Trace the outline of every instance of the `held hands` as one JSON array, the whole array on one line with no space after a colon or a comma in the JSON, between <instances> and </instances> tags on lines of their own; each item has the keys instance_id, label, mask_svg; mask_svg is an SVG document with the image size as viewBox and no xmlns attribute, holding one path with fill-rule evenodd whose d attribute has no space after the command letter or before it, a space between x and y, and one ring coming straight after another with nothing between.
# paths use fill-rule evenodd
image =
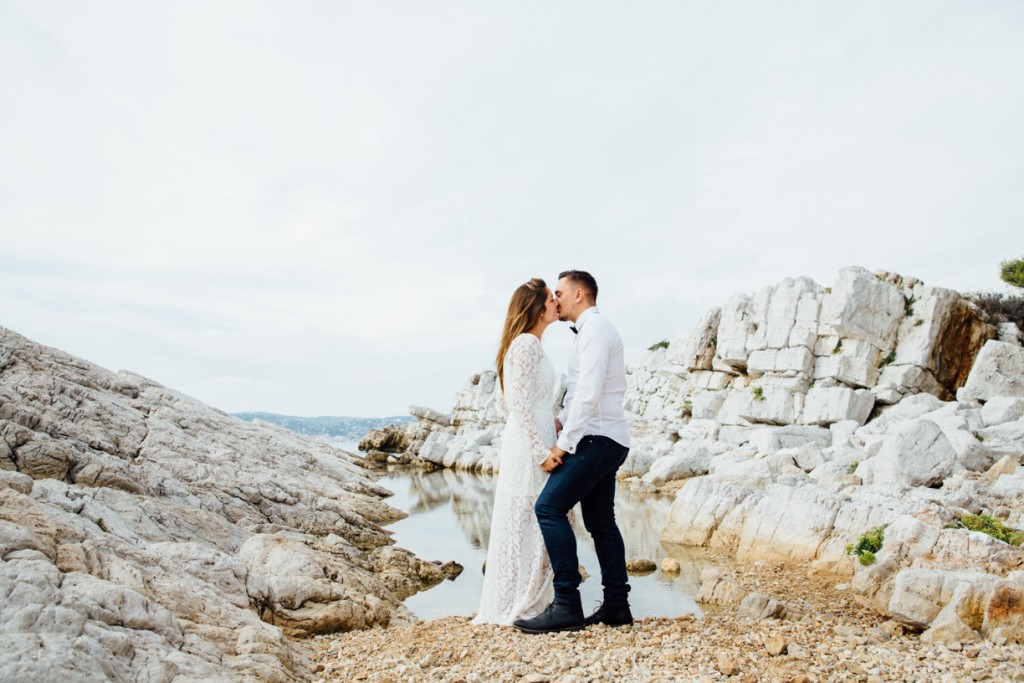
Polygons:
<instances>
[{"instance_id":1,"label":"held hands","mask_svg":"<svg viewBox=\"0 0 1024 683\"><path fill-rule=\"evenodd\" d=\"M541 464L541 468L546 472L550 473L555 469L562 464L562 457L567 453L557 446L553 446L547 459Z\"/></svg>"}]
</instances>

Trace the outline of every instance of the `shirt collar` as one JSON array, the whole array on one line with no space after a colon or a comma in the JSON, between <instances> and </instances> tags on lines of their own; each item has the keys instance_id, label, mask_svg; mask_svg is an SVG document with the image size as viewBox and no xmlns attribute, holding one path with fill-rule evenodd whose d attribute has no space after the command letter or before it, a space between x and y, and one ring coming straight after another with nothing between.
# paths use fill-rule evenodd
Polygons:
<instances>
[{"instance_id":1,"label":"shirt collar","mask_svg":"<svg viewBox=\"0 0 1024 683\"><path fill-rule=\"evenodd\" d=\"M582 327L586 320L590 317L592 313L598 313L596 305L585 310L577 319L574 324L578 332L582 329Z\"/></svg>"}]
</instances>

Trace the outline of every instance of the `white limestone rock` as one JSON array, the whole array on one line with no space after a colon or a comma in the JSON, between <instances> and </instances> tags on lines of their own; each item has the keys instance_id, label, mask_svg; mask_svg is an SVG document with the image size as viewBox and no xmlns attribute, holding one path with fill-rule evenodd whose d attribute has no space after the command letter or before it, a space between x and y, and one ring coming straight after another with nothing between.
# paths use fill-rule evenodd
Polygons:
<instances>
[{"instance_id":1,"label":"white limestone rock","mask_svg":"<svg viewBox=\"0 0 1024 683\"><path fill-rule=\"evenodd\" d=\"M880 415L856 431L856 435L863 439L869 436L877 436L884 435L899 423L921 417L943 407L944 403L935 396L926 393L907 396L894 405L883 410Z\"/></svg>"},{"instance_id":2,"label":"white limestone rock","mask_svg":"<svg viewBox=\"0 0 1024 683\"><path fill-rule=\"evenodd\" d=\"M773 485L766 488L766 495L757 503L743 527L736 552L737 559L741 561L752 561L762 559L778 561L814 559L830 532L840 506L832 496L814 486L794 486Z\"/></svg>"},{"instance_id":3,"label":"white limestone rock","mask_svg":"<svg viewBox=\"0 0 1024 683\"><path fill-rule=\"evenodd\" d=\"M723 424L736 424L740 420L750 423L756 423L778 425L790 425L796 422L802 410L804 395L798 391L789 389L772 382L761 382L741 392L733 392L724 402L720 420Z\"/></svg>"},{"instance_id":4,"label":"white limestone rock","mask_svg":"<svg viewBox=\"0 0 1024 683\"><path fill-rule=\"evenodd\" d=\"M803 424L826 426L843 421L853 421L861 424L865 423L874 406L874 398L870 391L864 390L856 391L847 387L822 388L814 387L807 392L800 421Z\"/></svg>"},{"instance_id":5,"label":"white limestone rock","mask_svg":"<svg viewBox=\"0 0 1024 683\"><path fill-rule=\"evenodd\" d=\"M717 355L726 367L736 370L745 370L748 356L747 339L753 332L755 328L754 312L751 298L744 294L738 294L731 297L722 310L717 336Z\"/></svg>"},{"instance_id":6,"label":"white limestone rock","mask_svg":"<svg viewBox=\"0 0 1024 683\"><path fill-rule=\"evenodd\" d=\"M830 293L825 294L822 301L820 334L826 334L869 342L880 351L887 351L893 347L899 323L904 316L906 302L899 290L863 268L849 267L840 271L838 278Z\"/></svg>"},{"instance_id":7,"label":"white limestone rock","mask_svg":"<svg viewBox=\"0 0 1024 683\"><path fill-rule=\"evenodd\" d=\"M682 336L671 344L668 350L666 360L666 369L678 375L685 375L692 371L711 370L716 347L716 337L721 317L721 309L716 307L707 312L692 331Z\"/></svg>"},{"instance_id":8,"label":"white limestone rock","mask_svg":"<svg viewBox=\"0 0 1024 683\"><path fill-rule=\"evenodd\" d=\"M999 341L992 340L985 343L977 357L966 383L956 394L959 401L974 399L985 401L997 397L1024 397L1024 350L1021 346Z\"/></svg>"},{"instance_id":9,"label":"white limestone rock","mask_svg":"<svg viewBox=\"0 0 1024 683\"><path fill-rule=\"evenodd\" d=\"M651 465L650 469L643 477L643 482L656 486L660 486L670 481L698 476L706 474L710 465L712 454L703 444L684 447L671 455L658 459Z\"/></svg>"},{"instance_id":10,"label":"white limestone rock","mask_svg":"<svg viewBox=\"0 0 1024 683\"><path fill-rule=\"evenodd\" d=\"M710 566L703 569L700 576L700 587L696 596L697 601L706 604L729 606L739 604L747 594L745 590L731 579L726 573L717 567Z\"/></svg>"},{"instance_id":11,"label":"white limestone rock","mask_svg":"<svg viewBox=\"0 0 1024 683\"><path fill-rule=\"evenodd\" d=\"M725 517L737 510L741 502L751 496L758 497L757 493L749 489L724 482L715 481L707 477L699 477L687 481L677 494L669 513L666 525L661 534L662 541L684 545L703 546L707 545Z\"/></svg>"},{"instance_id":12,"label":"white limestone rock","mask_svg":"<svg viewBox=\"0 0 1024 683\"><path fill-rule=\"evenodd\" d=\"M812 376L816 383L830 380L847 386L864 388L873 387L878 380L879 375L878 364L876 358L859 358L844 354L820 356L815 358Z\"/></svg>"},{"instance_id":13,"label":"white limestone rock","mask_svg":"<svg viewBox=\"0 0 1024 683\"><path fill-rule=\"evenodd\" d=\"M951 572L922 568L907 568L898 572L895 579L894 590L887 609L894 618L911 627L920 630L926 629L932 623L947 604L951 603L958 590L961 601L966 601L974 593L990 594L998 582L998 577L979 572Z\"/></svg>"},{"instance_id":14,"label":"white limestone rock","mask_svg":"<svg viewBox=\"0 0 1024 683\"><path fill-rule=\"evenodd\" d=\"M653 465L657 460L658 456L648 448L638 444L634 444L627 455L626 460L619 469L617 476L622 478L629 477L641 477L648 473Z\"/></svg>"},{"instance_id":15,"label":"white limestone rock","mask_svg":"<svg viewBox=\"0 0 1024 683\"><path fill-rule=\"evenodd\" d=\"M0 328L0 431L4 461L25 472L0 470L0 601L0 680L77 680L85 670L107 680L296 680L304 677L312 645L283 635L353 628L411 617L389 585L393 573L370 566L373 550L392 542L381 525L402 517L380 500L389 493L368 479L355 456L273 425L244 422L132 373L112 373ZM285 553L250 553L254 538L287 544ZM300 558L310 573L288 569Z\"/></svg>"},{"instance_id":16,"label":"white limestone rock","mask_svg":"<svg viewBox=\"0 0 1024 683\"><path fill-rule=\"evenodd\" d=\"M759 290L752 299L753 316L756 327L748 336L747 347L751 351L763 349L780 349L790 346L813 348L816 337L819 299L823 291L810 277L785 278L775 286Z\"/></svg>"},{"instance_id":17,"label":"white limestone rock","mask_svg":"<svg viewBox=\"0 0 1024 683\"><path fill-rule=\"evenodd\" d=\"M697 394L689 400L690 404L691 415L695 419L700 419L717 420L719 413L726 398L726 393L721 391L706 391Z\"/></svg>"},{"instance_id":18,"label":"white limestone rock","mask_svg":"<svg viewBox=\"0 0 1024 683\"><path fill-rule=\"evenodd\" d=\"M834 446L842 445L853 440L856 432L862 424L854 420L843 420L829 424L829 429L832 437L831 444ZM863 443L857 440L858 445Z\"/></svg>"},{"instance_id":19,"label":"white limestone rock","mask_svg":"<svg viewBox=\"0 0 1024 683\"><path fill-rule=\"evenodd\" d=\"M1016 397L996 396L987 400L980 412L984 426L989 427L1017 420L1024 416L1024 397Z\"/></svg>"},{"instance_id":20,"label":"white limestone rock","mask_svg":"<svg viewBox=\"0 0 1024 683\"><path fill-rule=\"evenodd\" d=\"M997 339L1002 342L1013 344L1020 346L1024 340L1024 334L1018 326L1012 322L1001 322L996 324L997 332Z\"/></svg>"},{"instance_id":21,"label":"white limestone rock","mask_svg":"<svg viewBox=\"0 0 1024 683\"><path fill-rule=\"evenodd\" d=\"M801 375L809 378L813 372L815 361L814 355L807 347L799 346L800 347L777 349L766 349L754 351L749 355L747 363L747 372L752 378L768 373L772 373L783 376L794 376Z\"/></svg>"},{"instance_id":22,"label":"white limestone rock","mask_svg":"<svg viewBox=\"0 0 1024 683\"><path fill-rule=\"evenodd\" d=\"M409 407L409 413L414 416L420 419L435 423L441 426L446 427L451 426L451 420L449 416L427 407L413 405Z\"/></svg>"},{"instance_id":23,"label":"white limestone rock","mask_svg":"<svg viewBox=\"0 0 1024 683\"><path fill-rule=\"evenodd\" d=\"M1024 611L1021 607L1024 603L1024 571L1012 572L1006 579L999 581L989 595L985 608L981 631L988 638L996 642L1024 643Z\"/></svg>"},{"instance_id":24,"label":"white limestone rock","mask_svg":"<svg viewBox=\"0 0 1024 683\"><path fill-rule=\"evenodd\" d=\"M873 464L873 483L899 483L915 486L931 486L939 484L960 467L955 451L942 431L933 421L921 418L902 423L894 427L885 437Z\"/></svg>"},{"instance_id":25,"label":"white limestone rock","mask_svg":"<svg viewBox=\"0 0 1024 683\"><path fill-rule=\"evenodd\" d=\"M747 432L748 444L762 454L783 449L798 448L807 444L814 444L820 448L827 448L831 443L831 434L829 430L818 426L804 426L796 425L781 427L763 427Z\"/></svg>"},{"instance_id":26,"label":"white limestone rock","mask_svg":"<svg viewBox=\"0 0 1024 683\"><path fill-rule=\"evenodd\" d=\"M876 396L878 402L882 404L891 404L896 403L906 396L913 394L922 393L939 397L944 400L953 396L941 385L930 370L914 365L901 365L889 364L884 367L877 379L877 384L871 389Z\"/></svg>"},{"instance_id":27,"label":"white limestone rock","mask_svg":"<svg viewBox=\"0 0 1024 683\"><path fill-rule=\"evenodd\" d=\"M741 601L737 609L737 616L742 618L755 619L782 619L786 612L785 604L760 593L752 592L745 596Z\"/></svg>"}]
</instances>

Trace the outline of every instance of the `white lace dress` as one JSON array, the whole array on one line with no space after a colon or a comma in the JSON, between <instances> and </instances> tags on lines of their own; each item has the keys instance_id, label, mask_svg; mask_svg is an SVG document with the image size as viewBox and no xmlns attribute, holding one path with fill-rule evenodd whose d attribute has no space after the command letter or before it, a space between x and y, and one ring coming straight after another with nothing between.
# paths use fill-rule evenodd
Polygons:
<instances>
[{"instance_id":1,"label":"white lace dress","mask_svg":"<svg viewBox=\"0 0 1024 683\"><path fill-rule=\"evenodd\" d=\"M513 340L504 360L506 425L503 433L482 594L478 614L473 623L510 625L517 619L535 616L553 599L553 574L534 511L534 504L548 477L539 465L545 460L556 439L552 401L555 372L537 336L525 333Z\"/></svg>"}]
</instances>

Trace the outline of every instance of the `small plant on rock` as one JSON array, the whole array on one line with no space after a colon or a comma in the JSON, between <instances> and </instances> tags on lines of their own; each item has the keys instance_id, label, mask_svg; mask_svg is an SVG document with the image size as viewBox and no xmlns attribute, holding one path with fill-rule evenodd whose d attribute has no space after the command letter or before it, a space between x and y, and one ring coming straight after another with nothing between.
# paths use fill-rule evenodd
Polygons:
<instances>
[{"instance_id":1,"label":"small plant on rock","mask_svg":"<svg viewBox=\"0 0 1024 683\"><path fill-rule=\"evenodd\" d=\"M765 399L762 387L754 387L752 391L753 397L755 401L764 401Z\"/></svg>"},{"instance_id":2,"label":"small plant on rock","mask_svg":"<svg viewBox=\"0 0 1024 683\"><path fill-rule=\"evenodd\" d=\"M892 363L896 358L896 350L894 349L889 352L889 354L882 359L879 364L879 368L883 368L888 365Z\"/></svg>"},{"instance_id":3,"label":"small plant on rock","mask_svg":"<svg viewBox=\"0 0 1024 683\"><path fill-rule=\"evenodd\" d=\"M850 463L847 468L847 474L854 474L856 470L859 465L859 461L855 461L855 462Z\"/></svg>"},{"instance_id":4,"label":"small plant on rock","mask_svg":"<svg viewBox=\"0 0 1024 683\"><path fill-rule=\"evenodd\" d=\"M663 340L648 347L648 351L654 351L658 349L664 348L668 348L671 343L667 340Z\"/></svg>"},{"instance_id":5,"label":"small plant on rock","mask_svg":"<svg viewBox=\"0 0 1024 683\"><path fill-rule=\"evenodd\" d=\"M913 304L916 302L916 298L912 296L904 296L905 306L905 315L908 317L914 315L914 311Z\"/></svg>"},{"instance_id":6,"label":"small plant on rock","mask_svg":"<svg viewBox=\"0 0 1024 683\"><path fill-rule=\"evenodd\" d=\"M1024 544L1024 532L1007 526L1000 520L984 514L977 515L959 515L948 528L962 528L985 533L1001 541L1017 546Z\"/></svg>"},{"instance_id":7,"label":"small plant on rock","mask_svg":"<svg viewBox=\"0 0 1024 683\"><path fill-rule=\"evenodd\" d=\"M884 530L888 525L884 524L868 530L858 538L856 544L848 544L846 548L846 555L857 555L860 563L865 566L873 564L876 560L876 554L881 549L884 538Z\"/></svg>"},{"instance_id":8,"label":"small plant on rock","mask_svg":"<svg viewBox=\"0 0 1024 683\"><path fill-rule=\"evenodd\" d=\"M833 355L841 353L842 347L842 340L840 339L835 347L832 352Z\"/></svg>"}]
</instances>

